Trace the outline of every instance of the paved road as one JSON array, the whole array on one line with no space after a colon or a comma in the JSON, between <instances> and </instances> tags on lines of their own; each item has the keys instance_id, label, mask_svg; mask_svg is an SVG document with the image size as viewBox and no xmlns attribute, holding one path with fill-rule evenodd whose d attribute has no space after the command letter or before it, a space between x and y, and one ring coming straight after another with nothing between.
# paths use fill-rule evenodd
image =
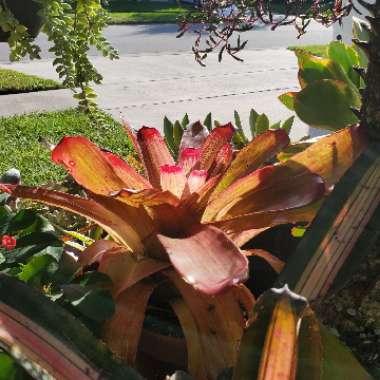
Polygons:
<instances>
[{"instance_id":1,"label":"paved road","mask_svg":"<svg viewBox=\"0 0 380 380\"><path fill-rule=\"evenodd\" d=\"M176 24L153 24L149 25L131 25L109 26L105 31L105 35L119 51L121 55L155 53L159 54L166 53L171 53L190 52L192 44L194 41L194 34L189 33L180 38L176 38L177 28ZM248 39L246 50L264 49L285 48L291 45L298 45L328 43L332 37L332 30L315 24L311 24L306 34L299 39L296 38L297 34L293 26L284 26L274 31L269 31L268 27L258 27L254 30L242 34L242 39ZM40 35L37 39L38 44L43 48L43 57L49 57L48 49L49 45L45 35ZM6 62L8 59L8 50L5 44L0 44L0 62Z\"/></svg>"},{"instance_id":2,"label":"paved road","mask_svg":"<svg viewBox=\"0 0 380 380\"><path fill-rule=\"evenodd\" d=\"M287 118L291 113L277 100L277 95L297 88L297 78L296 61L293 54L285 49L289 44L304 43L325 43L331 40L331 31L313 24L306 40L296 41L294 31L290 26L274 32L262 29L245 34L250 40L247 50L242 53L243 64L228 57L219 65L215 55L209 57L206 69L196 64L190 50L193 36L188 36L183 39L175 39L175 25L141 25L139 26L115 26L108 28L106 33L110 40L121 52L121 59L113 62L98 56L93 56L93 60L104 76L104 83L96 88L99 95L99 105L115 117L123 116L138 128L142 124L161 127L164 114L173 119L182 117L188 111L192 120L203 119L210 110L222 123L232 120L234 108L241 113L243 123L247 121L250 109L254 107L259 112L267 112L272 122ZM66 90L53 91L18 95L3 96L0 103L0 115L4 115L42 110L63 109L74 105L70 91ZM52 78L57 78L50 59L47 55L42 61L13 63L11 67L24 72ZM309 133L309 128L298 121L292 135L295 140ZM41 44L46 47L46 40L40 37Z\"/></svg>"}]
</instances>

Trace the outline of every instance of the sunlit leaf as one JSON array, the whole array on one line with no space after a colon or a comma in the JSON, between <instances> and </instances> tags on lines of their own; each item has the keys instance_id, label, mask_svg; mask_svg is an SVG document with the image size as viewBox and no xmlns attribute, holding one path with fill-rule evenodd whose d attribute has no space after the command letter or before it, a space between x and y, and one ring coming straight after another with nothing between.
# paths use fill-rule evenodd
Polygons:
<instances>
[{"instance_id":1,"label":"sunlit leaf","mask_svg":"<svg viewBox=\"0 0 380 380\"><path fill-rule=\"evenodd\" d=\"M183 168L179 166L175 165L163 165L160 169L160 183L162 191L168 191L177 197L181 199L187 181L185 172Z\"/></svg>"},{"instance_id":2,"label":"sunlit leaf","mask_svg":"<svg viewBox=\"0 0 380 380\"><path fill-rule=\"evenodd\" d=\"M251 109L249 117L249 122L251 133L252 138L254 138L256 136L256 132L255 130L256 126L256 122L259 115L254 109Z\"/></svg>"},{"instance_id":3,"label":"sunlit leaf","mask_svg":"<svg viewBox=\"0 0 380 380\"><path fill-rule=\"evenodd\" d=\"M339 41L333 41L328 45L327 52L329 58L339 63L344 70L347 75L359 89L360 83L360 78L358 74L353 69L353 67L360 67L360 58L356 50L351 46Z\"/></svg>"},{"instance_id":4,"label":"sunlit leaf","mask_svg":"<svg viewBox=\"0 0 380 380\"><path fill-rule=\"evenodd\" d=\"M64 166L79 184L91 191L98 194L107 195L111 192L118 190L124 187L139 189L147 188L151 187L147 180L140 175L119 157L109 152L103 152L94 144L85 138L80 136L74 137L64 137L52 152L52 157L53 161Z\"/></svg>"},{"instance_id":5,"label":"sunlit leaf","mask_svg":"<svg viewBox=\"0 0 380 380\"><path fill-rule=\"evenodd\" d=\"M290 168L284 165L267 166L239 179L222 192L210 202L205 211L202 220L204 222L219 221L255 212L288 210L290 209L302 207L321 199L325 193L325 186L322 179L305 168L300 169Z\"/></svg>"},{"instance_id":6,"label":"sunlit leaf","mask_svg":"<svg viewBox=\"0 0 380 380\"><path fill-rule=\"evenodd\" d=\"M286 133L282 130L276 131L268 131L255 138L244 148L239 152L217 186L215 190L214 196L227 187L236 180L258 168L259 166L264 164L264 163L289 144L289 139Z\"/></svg>"},{"instance_id":7,"label":"sunlit leaf","mask_svg":"<svg viewBox=\"0 0 380 380\"><path fill-rule=\"evenodd\" d=\"M257 136L265 132L269 129L269 121L268 117L264 114L262 114L258 116L256 120L255 131L255 135Z\"/></svg>"},{"instance_id":8,"label":"sunlit leaf","mask_svg":"<svg viewBox=\"0 0 380 380\"><path fill-rule=\"evenodd\" d=\"M288 93L281 94L278 98L289 110L294 111L294 97L296 93L297 92L286 92Z\"/></svg>"},{"instance_id":9,"label":"sunlit leaf","mask_svg":"<svg viewBox=\"0 0 380 380\"><path fill-rule=\"evenodd\" d=\"M234 132L234 128L231 123L226 125L218 127L212 130L208 137L206 139L202 147L201 152L199 167L199 169L203 169L208 170L212 165L218 153L223 146L231 141Z\"/></svg>"},{"instance_id":10,"label":"sunlit leaf","mask_svg":"<svg viewBox=\"0 0 380 380\"><path fill-rule=\"evenodd\" d=\"M170 153L166 144L164 140L156 128L143 127L138 131L137 138L143 155L144 161L146 167L149 180L153 187L159 188L160 184L160 167L163 165L175 165L174 160Z\"/></svg>"},{"instance_id":11,"label":"sunlit leaf","mask_svg":"<svg viewBox=\"0 0 380 380\"><path fill-rule=\"evenodd\" d=\"M244 334L240 349L238 362L236 366L233 380L247 379L270 380L293 380L295 377L297 361L298 335L298 326L303 312L307 306L307 301L303 298L291 292L286 287L281 289L272 289L263 294L257 302L254 309L253 324L248 328Z\"/></svg>"},{"instance_id":12,"label":"sunlit leaf","mask_svg":"<svg viewBox=\"0 0 380 380\"><path fill-rule=\"evenodd\" d=\"M187 232L186 236L176 238L159 234L158 237L165 249L171 262L177 271L183 278L187 282L197 289L207 294L216 294L229 287L243 280L247 277L248 265L247 259L226 235L215 227L199 225Z\"/></svg>"},{"instance_id":13,"label":"sunlit leaf","mask_svg":"<svg viewBox=\"0 0 380 380\"><path fill-rule=\"evenodd\" d=\"M292 116L285 120L281 126L282 129L285 130L288 135L289 135L294 122L295 116Z\"/></svg>"},{"instance_id":14,"label":"sunlit leaf","mask_svg":"<svg viewBox=\"0 0 380 380\"><path fill-rule=\"evenodd\" d=\"M309 125L318 128L333 130L338 130L347 126L347 125L356 123L358 120L350 108L360 106L361 100L360 94L346 83L342 81L324 79L322 80L313 82L301 91L294 95L294 108L299 118Z\"/></svg>"},{"instance_id":15,"label":"sunlit leaf","mask_svg":"<svg viewBox=\"0 0 380 380\"><path fill-rule=\"evenodd\" d=\"M347 73L339 62L333 59L325 58L318 57L306 52L303 50L297 50L296 53L298 59L299 67L299 72L298 76L302 89L314 82L325 79L329 79L342 81L352 86L355 85L351 82Z\"/></svg>"}]
</instances>

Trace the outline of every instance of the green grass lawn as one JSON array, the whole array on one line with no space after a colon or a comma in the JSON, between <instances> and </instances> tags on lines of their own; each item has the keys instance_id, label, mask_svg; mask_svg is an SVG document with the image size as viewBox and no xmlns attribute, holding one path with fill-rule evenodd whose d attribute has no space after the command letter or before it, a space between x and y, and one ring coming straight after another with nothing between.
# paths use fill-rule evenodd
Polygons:
<instances>
[{"instance_id":1,"label":"green grass lawn","mask_svg":"<svg viewBox=\"0 0 380 380\"><path fill-rule=\"evenodd\" d=\"M39 142L39 138L43 137L48 141L56 145L64 135L82 135L86 136L103 148L109 149L124 156L128 155L131 151L131 146L127 137L120 124L116 123L112 118L107 118L107 125L100 127L93 127L85 114L75 110L67 110L69 111L34 114L4 118L0 118L0 174L13 166L21 171L23 183L29 185L39 185L63 180L66 172L60 167L52 163L49 150Z\"/></svg>"},{"instance_id":2,"label":"green grass lawn","mask_svg":"<svg viewBox=\"0 0 380 380\"><path fill-rule=\"evenodd\" d=\"M288 49L292 51L294 51L298 49L301 50L303 50L314 55L322 57L327 57L327 51L328 45L306 45L304 46L289 46Z\"/></svg>"},{"instance_id":3,"label":"green grass lawn","mask_svg":"<svg viewBox=\"0 0 380 380\"><path fill-rule=\"evenodd\" d=\"M180 5L175 1L169 1L164 3L144 1L135 1L115 0L110 2L109 6L107 8L110 13L111 20L110 24L122 24L145 23L175 23L178 16L186 14L191 7L185 4Z\"/></svg>"},{"instance_id":4,"label":"green grass lawn","mask_svg":"<svg viewBox=\"0 0 380 380\"><path fill-rule=\"evenodd\" d=\"M53 80L41 78L36 76L26 74L12 70L3 68L0 68L0 95L37 91L48 90L62 88L61 84Z\"/></svg>"}]
</instances>

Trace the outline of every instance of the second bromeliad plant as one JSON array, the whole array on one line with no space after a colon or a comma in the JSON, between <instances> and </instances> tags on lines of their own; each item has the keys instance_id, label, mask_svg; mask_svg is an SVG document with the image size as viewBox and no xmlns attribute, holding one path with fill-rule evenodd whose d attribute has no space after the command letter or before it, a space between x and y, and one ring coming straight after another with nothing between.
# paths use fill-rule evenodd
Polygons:
<instances>
[{"instance_id":1,"label":"second bromeliad plant","mask_svg":"<svg viewBox=\"0 0 380 380\"><path fill-rule=\"evenodd\" d=\"M78 269L83 272L95 268L112 279L111 291L116 305L115 313L104 325L102 337L114 353L131 364L135 364L146 311L152 301L157 298L169 305L177 316L187 342L188 370L197 379L216 379L223 371L236 365L244 331L252 325L249 341L262 341L262 353L259 379L276 379L268 374L273 370L281 372L286 366L289 376L285 378L293 379L296 369L294 360L269 363L276 357L271 339L272 331L283 331L282 322L295 329L284 341L294 340L292 355L296 355L297 321L303 318L306 303L285 292L274 305L272 321L264 345L265 328L257 335L256 323L269 320L259 311L266 301L257 304L253 315L255 300L251 292L243 283L248 275L255 277L255 272L248 274L248 256L260 255L278 272L284 263L268 252L241 249L242 245L264 230L280 224L303 222L308 223L313 219L325 197L366 146L365 135L359 126L348 127L322 139L284 162L274 164L276 155L290 143L287 133L282 129L268 131L256 137L236 154L231 143L235 129L230 123L210 131L200 123L194 123L183 133L176 163L164 140L156 129L144 127L135 135L127 126L126 130L143 165L143 174L139 173L114 153L102 150L83 137L65 137L53 151L51 156L55 162L64 166L72 176L86 191L86 198L45 189L3 184L2 189L17 197L27 198L64 209L84 216L100 225L108 234L91 245L79 256ZM243 344L237 372L246 373ZM268 361L265 365L265 356L269 353Z\"/></svg>"}]
</instances>

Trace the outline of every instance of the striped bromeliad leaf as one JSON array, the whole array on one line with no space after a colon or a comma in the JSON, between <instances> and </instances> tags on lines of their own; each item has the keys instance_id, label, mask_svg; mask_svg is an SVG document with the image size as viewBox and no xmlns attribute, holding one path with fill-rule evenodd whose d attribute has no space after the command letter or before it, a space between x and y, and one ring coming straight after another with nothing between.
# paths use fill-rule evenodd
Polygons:
<instances>
[{"instance_id":1,"label":"striped bromeliad leaf","mask_svg":"<svg viewBox=\"0 0 380 380\"><path fill-rule=\"evenodd\" d=\"M33 375L39 378L46 377L62 380L81 379L85 380L96 379L117 379L124 378L134 380L143 379L140 375L132 369L114 360L104 344L95 338L88 329L68 312L25 284L1 273L0 278L0 338L1 346L9 353Z\"/></svg>"},{"instance_id":2,"label":"striped bromeliad leaf","mask_svg":"<svg viewBox=\"0 0 380 380\"><path fill-rule=\"evenodd\" d=\"M369 147L347 172L336 186L322 207L279 278L278 283L288 283L295 291L312 300L324 295L334 283L335 278L339 275L343 276L340 272L346 261L350 259L353 247L379 205L380 199L380 159L378 153L380 149L378 144L372 143ZM361 258L368 253L363 248L360 253Z\"/></svg>"},{"instance_id":3,"label":"striped bromeliad leaf","mask_svg":"<svg viewBox=\"0 0 380 380\"><path fill-rule=\"evenodd\" d=\"M345 379L370 380L371 378L347 348L323 326L319 324L306 299L292 292L286 286L280 289L272 289L263 294L258 300L253 311L253 322L243 335L238 361L234 371L233 380L247 379L266 380L326 380Z\"/></svg>"},{"instance_id":4,"label":"striped bromeliad leaf","mask_svg":"<svg viewBox=\"0 0 380 380\"><path fill-rule=\"evenodd\" d=\"M290 143L288 136L284 129L270 130L256 137L242 150L235 155L230 144L235 130L231 123L214 129L209 133L195 133L193 146L190 134L186 134L176 163L159 131L144 126L136 135L126 125L126 129L143 160L144 174L138 173L121 158L110 152L102 150L84 137L65 137L52 152L54 162L63 165L77 182L88 192L86 198L39 188L2 184L1 188L14 196L32 199L79 214L97 223L108 233L112 240L97 241L81 254L80 265L84 268L94 265L113 280L112 294L116 304L116 313L106 324L104 335L109 346L120 356L133 363L136 354L146 308L153 290L151 281L155 274L172 269L176 272L175 284L196 320L199 316L193 309L195 304L181 290L180 282L205 297L214 297L222 303L226 292L233 292L248 275L248 253L241 250L240 245L266 228L283 223L310 222L314 217L330 186L334 185L361 152L366 142L358 127L351 127L320 140L283 163L269 165L265 164ZM233 337L227 339L228 344L221 345L219 351L226 360L219 362L215 355L207 359L204 354L207 375L213 377L224 364L233 365L236 349L247 320L236 312L225 315L222 308L216 308L215 314L221 313L227 325L236 326ZM261 256L279 269L280 265L269 253ZM135 305L136 314L133 319L127 312L129 303ZM141 296L135 301L135 293L141 292ZM207 319L203 310L200 315Z\"/></svg>"}]
</instances>

